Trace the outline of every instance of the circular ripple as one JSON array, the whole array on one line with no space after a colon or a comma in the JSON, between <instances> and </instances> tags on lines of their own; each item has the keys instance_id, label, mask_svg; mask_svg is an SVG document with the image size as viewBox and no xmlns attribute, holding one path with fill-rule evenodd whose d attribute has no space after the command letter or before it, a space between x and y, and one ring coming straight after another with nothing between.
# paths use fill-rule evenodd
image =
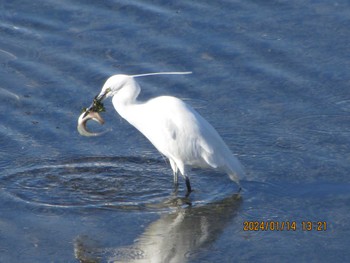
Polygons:
<instances>
[{"instance_id":1,"label":"circular ripple","mask_svg":"<svg viewBox=\"0 0 350 263\"><path fill-rule=\"evenodd\" d=\"M161 200L168 196L170 191L171 181L165 175L166 166L163 162L156 160L147 160L131 158L90 158L58 163L52 163L40 164L29 167L23 167L1 178L0 185L4 189L10 194L15 197L26 202L59 207L84 206L140 206ZM160 174L154 174L154 171Z\"/></svg>"},{"instance_id":2,"label":"circular ripple","mask_svg":"<svg viewBox=\"0 0 350 263\"><path fill-rule=\"evenodd\" d=\"M115 209L156 209L174 207L181 205L210 203L235 193L235 186L225 175L196 171L191 181L195 191L191 194L190 199L183 197L185 192L183 180L179 179L180 184L178 196L173 193L172 173L170 167L163 160L129 157L107 158L102 157L96 158L87 158L61 162L49 162L17 168L0 178L0 187L13 197L26 203L52 207L85 207Z\"/></svg>"}]
</instances>

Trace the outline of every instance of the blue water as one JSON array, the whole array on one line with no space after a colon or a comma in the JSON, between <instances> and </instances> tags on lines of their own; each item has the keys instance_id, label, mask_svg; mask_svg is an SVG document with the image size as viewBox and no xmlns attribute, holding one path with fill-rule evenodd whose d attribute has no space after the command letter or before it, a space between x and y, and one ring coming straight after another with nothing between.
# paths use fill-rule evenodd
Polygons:
<instances>
[{"instance_id":1,"label":"blue water","mask_svg":"<svg viewBox=\"0 0 350 263\"><path fill-rule=\"evenodd\" d=\"M18 1L0 1L0 113L0 262L297 262L349 261L350 163L350 3L346 1L239 1L139 1ZM111 74L137 74L160 71L192 71L193 75L148 77L138 79L142 89L141 100L161 95L172 95L184 99L201 113L218 131L246 168L248 178L242 182L244 190L237 196L235 185L222 173L194 169L191 173L191 182L195 191L186 199L183 180L177 195L173 193L172 173L169 165L143 136L115 113L111 103L106 102L105 126L93 125L91 129L109 131L102 136L90 138L80 136L76 130L77 120L82 108L88 106ZM245 231L243 222L271 222L275 225L295 221L296 229ZM320 229L305 230L302 221L321 222Z\"/></svg>"}]
</instances>

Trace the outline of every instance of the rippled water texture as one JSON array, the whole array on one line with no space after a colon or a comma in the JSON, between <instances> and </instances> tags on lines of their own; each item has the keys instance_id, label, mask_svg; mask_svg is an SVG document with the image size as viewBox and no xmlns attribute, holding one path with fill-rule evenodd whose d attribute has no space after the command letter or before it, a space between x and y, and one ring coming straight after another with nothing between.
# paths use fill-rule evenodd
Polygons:
<instances>
[{"instance_id":1,"label":"rippled water texture","mask_svg":"<svg viewBox=\"0 0 350 263\"><path fill-rule=\"evenodd\" d=\"M0 113L0 262L281 262L349 262L350 166L350 96L349 81L350 5L348 1L282 1L175 1L80 1L16 1L0 1ZM116 114L110 102L106 100L105 125L89 124L92 131L108 131L100 137L86 138L79 135L75 127L82 108L88 106L107 78L114 73L138 74L161 71L192 71L193 75L155 76L138 79L142 88L141 101L160 95L173 95L181 98L198 110L218 131L246 168L247 178L242 181L243 190L238 194L236 185L223 173L204 170L193 170L190 175L194 192L186 198L184 181L179 177L179 190L174 192L172 172L168 163L142 135ZM276 225L285 222L295 223L296 229L265 229L261 222ZM323 229L305 229L306 222L321 223ZM258 224L258 229L243 229L246 223Z\"/></svg>"},{"instance_id":2,"label":"rippled water texture","mask_svg":"<svg viewBox=\"0 0 350 263\"><path fill-rule=\"evenodd\" d=\"M174 188L168 163L163 160L138 158L134 157L92 157L88 158L60 162L43 162L39 165L33 165L29 167L18 167L12 171L8 169L8 174L1 177L0 184L6 193L19 201L41 206L60 208L105 208L127 210L158 209L181 205L191 205L208 203L225 198L231 195L235 190L234 184L227 180L227 185L213 182L217 174L204 173L196 172L201 177L201 181L195 176L192 183L199 189L193 193L193 198L178 198ZM184 195L184 191L181 186L177 191Z\"/></svg>"}]
</instances>

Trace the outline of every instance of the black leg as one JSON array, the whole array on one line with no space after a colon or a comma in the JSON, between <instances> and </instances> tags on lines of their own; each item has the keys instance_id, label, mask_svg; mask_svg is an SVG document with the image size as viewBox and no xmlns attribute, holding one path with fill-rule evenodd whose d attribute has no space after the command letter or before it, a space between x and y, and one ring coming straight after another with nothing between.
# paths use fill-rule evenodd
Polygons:
<instances>
[{"instance_id":1,"label":"black leg","mask_svg":"<svg viewBox=\"0 0 350 263\"><path fill-rule=\"evenodd\" d=\"M186 195L188 196L192 191L191 184L190 186L190 181L188 177L186 177L186 181L187 193Z\"/></svg>"}]
</instances>

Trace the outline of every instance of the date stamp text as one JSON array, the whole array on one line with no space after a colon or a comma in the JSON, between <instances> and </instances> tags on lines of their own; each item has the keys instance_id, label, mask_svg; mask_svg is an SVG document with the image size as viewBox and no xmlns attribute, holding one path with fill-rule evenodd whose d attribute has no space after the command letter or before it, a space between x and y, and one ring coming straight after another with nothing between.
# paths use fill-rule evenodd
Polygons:
<instances>
[{"instance_id":1,"label":"date stamp text","mask_svg":"<svg viewBox=\"0 0 350 263\"><path fill-rule=\"evenodd\" d=\"M294 221L244 221L243 224L243 231L295 231L299 230L304 231L327 231L327 227L328 225L326 221L302 221L298 222Z\"/></svg>"}]
</instances>

